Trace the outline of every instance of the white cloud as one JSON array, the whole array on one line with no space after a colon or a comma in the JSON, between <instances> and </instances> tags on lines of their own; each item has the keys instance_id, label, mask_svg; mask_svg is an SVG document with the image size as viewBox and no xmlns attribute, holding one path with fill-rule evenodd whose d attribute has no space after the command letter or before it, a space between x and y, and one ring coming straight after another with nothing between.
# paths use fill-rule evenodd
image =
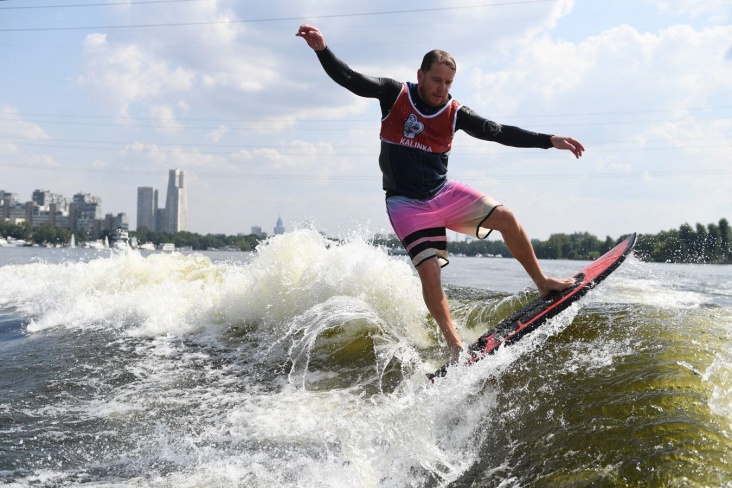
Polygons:
<instances>
[{"instance_id":1,"label":"white cloud","mask_svg":"<svg viewBox=\"0 0 732 488\"><path fill-rule=\"evenodd\" d=\"M194 70L170 66L168 62L159 58L139 45L133 44L109 44L105 34L90 34L85 41L85 72L76 79L79 84L90 89L94 95L106 105L110 106L120 114L125 116L129 115L130 105L137 102L152 100L189 91L192 87L196 74Z\"/></svg>"},{"instance_id":2,"label":"white cloud","mask_svg":"<svg viewBox=\"0 0 732 488\"><path fill-rule=\"evenodd\" d=\"M225 155L221 155L202 152L199 148L183 147L176 145L166 146L138 141L127 145L119 154L128 162L131 168L149 168L148 162L154 164L158 169L177 168L185 170L193 170L200 168L212 171L230 170L235 168Z\"/></svg>"},{"instance_id":3,"label":"white cloud","mask_svg":"<svg viewBox=\"0 0 732 488\"><path fill-rule=\"evenodd\" d=\"M681 16L690 16L693 18L703 17L707 19L712 23L721 24L729 20L730 8L730 3L726 0L646 0L658 7L662 12L674 14Z\"/></svg>"},{"instance_id":4,"label":"white cloud","mask_svg":"<svg viewBox=\"0 0 732 488\"><path fill-rule=\"evenodd\" d=\"M685 26L673 26L656 34L644 33L624 24L577 43L564 42L545 36L518 53L514 63L501 72L482 72L476 69L472 82L482 106L490 107L517 106L528 103L552 107L563 103L565 110L581 112L580 105L622 107L623 99L629 104L637 104L638 97L646 106L668 106L667 101L681 108L705 103L709 96L726 87L732 77L732 64L725 60L725 54L732 41L732 26L698 30ZM634 97L622 97L623 92ZM619 106L617 94L622 94ZM575 103L567 106L570 99Z\"/></svg>"},{"instance_id":5,"label":"white cloud","mask_svg":"<svg viewBox=\"0 0 732 488\"><path fill-rule=\"evenodd\" d=\"M277 73L271 63L244 59L238 59L234 64L227 62L225 66L221 66L215 67L215 71L208 72L202 76L203 84L207 89L214 90L224 88L228 88L247 93L254 93L263 91L267 84L278 77ZM231 60L235 56L229 56L226 61Z\"/></svg>"},{"instance_id":6,"label":"white cloud","mask_svg":"<svg viewBox=\"0 0 732 488\"><path fill-rule=\"evenodd\" d=\"M181 127L181 123L177 120L174 109L169 106L151 104L148 108L149 113L153 120L156 126L169 133L176 133Z\"/></svg>"},{"instance_id":7,"label":"white cloud","mask_svg":"<svg viewBox=\"0 0 732 488\"><path fill-rule=\"evenodd\" d=\"M224 125L219 125L217 128L207 133L205 137L208 142L212 143L216 143L220 142L223 137L229 132L229 128Z\"/></svg>"},{"instance_id":8,"label":"white cloud","mask_svg":"<svg viewBox=\"0 0 732 488\"><path fill-rule=\"evenodd\" d=\"M12 138L37 140L48 139L49 136L44 128L35 123L25 121L17 109L5 105L0 107L0 133L3 137Z\"/></svg>"}]
</instances>

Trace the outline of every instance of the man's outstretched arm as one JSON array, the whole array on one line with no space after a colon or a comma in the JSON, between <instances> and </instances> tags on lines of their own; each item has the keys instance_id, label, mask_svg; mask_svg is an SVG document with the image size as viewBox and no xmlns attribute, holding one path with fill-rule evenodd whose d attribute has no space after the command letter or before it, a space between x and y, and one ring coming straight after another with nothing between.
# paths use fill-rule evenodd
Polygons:
<instances>
[{"instance_id":1,"label":"man's outstretched arm","mask_svg":"<svg viewBox=\"0 0 732 488\"><path fill-rule=\"evenodd\" d=\"M333 52L328 48L323 35L316 27L306 24L302 24L295 36L302 37L307 42L309 47L315 51L321 64L328 75L337 83L357 95L368 98L377 98L381 102L382 110L390 108L401 90L401 83L389 78L378 78L364 75L353 70L344 62L337 58Z\"/></svg>"},{"instance_id":2,"label":"man's outstretched arm","mask_svg":"<svg viewBox=\"0 0 732 488\"><path fill-rule=\"evenodd\" d=\"M552 147L563 150L570 150L577 158L581 157L585 149L581 143L573 138L532 132L518 127L507 125L502 125L482 117L466 106L462 106L458 113L456 129L463 130L468 134L479 139L496 142L507 146L527 148L541 148L548 149Z\"/></svg>"}]
</instances>

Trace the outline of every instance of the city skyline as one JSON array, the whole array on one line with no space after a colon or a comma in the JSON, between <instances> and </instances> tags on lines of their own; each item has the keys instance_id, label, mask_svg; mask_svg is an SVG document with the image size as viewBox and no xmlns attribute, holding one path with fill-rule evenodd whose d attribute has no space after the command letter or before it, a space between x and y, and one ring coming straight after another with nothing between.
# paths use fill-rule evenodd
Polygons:
<instances>
[{"instance_id":1,"label":"city skyline","mask_svg":"<svg viewBox=\"0 0 732 488\"><path fill-rule=\"evenodd\" d=\"M28 223L34 228L48 225L62 229L70 230L76 233L83 233L89 236L97 236L105 230L111 232L117 229L129 229L129 223L126 213L110 213L104 214L101 207L102 199L88 193L78 192L74 194L70 200L62 194L43 189L37 189L33 191L31 200L24 200L15 192L0 189L0 220L12 224Z\"/></svg>"},{"instance_id":2,"label":"city skyline","mask_svg":"<svg viewBox=\"0 0 732 488\"><path fill-rule=\"evenodd\" d=\"M91 235L98 235L102 230L113 231L117 229L130 230L129 220L126 212L121 212L116 215L109 213L105 215L102 209L102 198L88 193L76 192L70 201L64 195L48 190L36 188L33 192L30 200L25 200L16 192L0 189L0 219L12 223L28 222L34 227L39 227L45 224L74 231L84 231ZM173 234L187 230L188 200L185 171L178 169L169 169L168 175L167 191L165 201L165 207L159 208L159 193L155 187L137 187L137 216L136 231L143 227L149 230ZM274 236L286 232L280 214L273 228ZM252 233L265 236L260 225L252 226Z\"/></svg>"}]
</instances>

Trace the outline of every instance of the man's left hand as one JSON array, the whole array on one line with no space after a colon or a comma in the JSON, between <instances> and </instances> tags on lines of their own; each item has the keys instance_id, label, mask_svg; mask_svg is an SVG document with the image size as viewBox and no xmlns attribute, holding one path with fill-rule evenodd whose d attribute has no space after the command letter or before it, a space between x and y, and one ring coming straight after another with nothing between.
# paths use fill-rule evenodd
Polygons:
<instances>
[{"instance_id":1,"label":"man's left hand","mask_svg":"<svg viewBox=\"0 0 732 488\"><path fill-rule=\"evenodd\" d=\"M551 139L554 148L562 150L569 150L574 154L576 158L580 158L585 150L584 146L578 141L574 139L569 137L559 136L552 136Z\"/></svg>"}]
</instances>

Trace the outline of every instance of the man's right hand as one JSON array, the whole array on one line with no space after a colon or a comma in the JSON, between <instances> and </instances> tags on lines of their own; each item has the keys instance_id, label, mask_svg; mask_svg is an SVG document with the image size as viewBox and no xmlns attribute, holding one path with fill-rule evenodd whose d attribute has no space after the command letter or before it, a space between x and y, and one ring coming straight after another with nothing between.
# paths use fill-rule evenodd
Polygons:
<instances>
[{"instance_id":1,"label":"man's right hand","mask_svg":"<svg viewBox=\"0 0 732 488\"><path fill-rule=\"evenodd\" d=\"M302 37L308 43L309 47L315 51L321 51L326 48L326 44L323 36L319 29L315 27L308 24L302 24L295 36Z\"/></svg>"}]
</instances>

